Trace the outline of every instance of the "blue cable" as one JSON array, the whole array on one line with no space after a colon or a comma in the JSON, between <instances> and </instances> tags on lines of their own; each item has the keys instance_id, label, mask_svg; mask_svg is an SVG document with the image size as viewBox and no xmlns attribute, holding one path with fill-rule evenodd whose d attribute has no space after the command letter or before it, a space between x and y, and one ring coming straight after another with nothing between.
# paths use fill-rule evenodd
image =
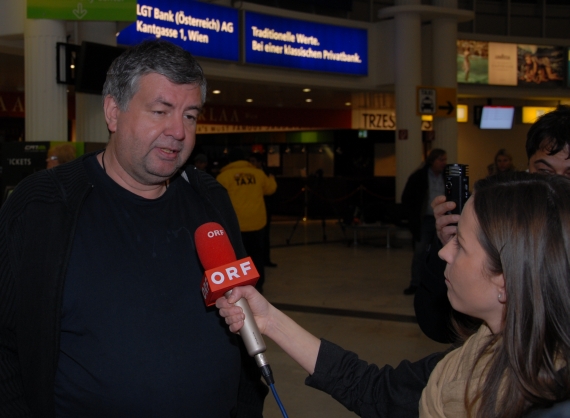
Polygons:
<instances>
[{"instance_id":1,"label":"blue cable","mask_svg":"<svg viewBox=\"0 0 570 418\"><path fill-rule=\"evenodd\" d=\"M269 385L277 403L279 407L284 418L288 418L288 416L282 403L277 393L273 383L272 383Z\"/></svg>"}]
</instances>

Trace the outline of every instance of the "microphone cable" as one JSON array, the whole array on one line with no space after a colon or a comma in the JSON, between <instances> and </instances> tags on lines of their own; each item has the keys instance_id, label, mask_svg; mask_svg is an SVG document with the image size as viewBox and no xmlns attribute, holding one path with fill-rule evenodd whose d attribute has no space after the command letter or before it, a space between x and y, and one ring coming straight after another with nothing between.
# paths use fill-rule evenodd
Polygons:
<instances>
[{"instance_id":1,"label":"microphone cable","mask_svg":"<svg viewBox=\"0 0 570 418\"><path fill-rule=\"evenodd\" d=\"M262 366L261 365L260 369L264 379L270 388L273 394L277 404L278 405L283 416L283 418L289 418L286 411L278 395L274 385L274 380L271 368L270 368L269 364L266 364Z\"/></svg>"}]
</instances>

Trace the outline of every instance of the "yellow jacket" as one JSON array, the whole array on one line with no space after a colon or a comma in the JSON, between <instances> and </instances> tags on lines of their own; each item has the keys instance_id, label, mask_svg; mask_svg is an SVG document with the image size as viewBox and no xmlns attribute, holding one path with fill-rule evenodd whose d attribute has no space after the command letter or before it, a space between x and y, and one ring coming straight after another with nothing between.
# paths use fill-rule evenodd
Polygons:
<instances>
[{"instance_id":1,"label":"yellow jacket","mask_svg":"<svg viewBox=\"0 0 570 418\"><path fill-rule=\"evenodd\" d=\"M231 163L222 168L216 179L220 183L227 189L233 206L238 218L240 229L243 232L256 231L262 229L266 224L267 220L264 196L273 194L276 190L277 186L275 179L272 175L268 176L261 170L256 168L250 163L244 160L240 160Z\"/></svg>"}]
</instances>

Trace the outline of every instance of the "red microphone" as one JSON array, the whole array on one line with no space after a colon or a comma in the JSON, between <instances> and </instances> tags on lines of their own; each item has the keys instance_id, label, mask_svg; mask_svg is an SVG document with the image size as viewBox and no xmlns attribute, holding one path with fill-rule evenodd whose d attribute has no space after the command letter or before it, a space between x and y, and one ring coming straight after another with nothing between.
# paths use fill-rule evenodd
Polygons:
<instances>
[{"instance_id":1,"label":"red microphone","mask_svg":"<svg viewBox=\"0 0 570 418\"><path fill-rule=\"evenodd\" d=\"M253 285L257 282L259 275L250 257L236 260L235 252L224 229L219 223L209 222L198 227L195 233L195 243L199 259L205 271L201 286L202 293L207 306L213 306L216 300L223 295L229 296L233 288L237 286ZM269 366L262 353L267 349L246 299L242 298L235 304L241 307L245 315L244 325L239 332L250 356L254 357L259 367Z\"/></svg>"}]
</instances>

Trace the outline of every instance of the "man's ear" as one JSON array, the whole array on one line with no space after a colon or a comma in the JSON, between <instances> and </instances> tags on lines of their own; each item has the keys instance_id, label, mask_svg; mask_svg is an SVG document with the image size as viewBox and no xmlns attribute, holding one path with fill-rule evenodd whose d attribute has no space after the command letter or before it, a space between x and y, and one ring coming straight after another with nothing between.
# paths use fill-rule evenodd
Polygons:
<instances>
[{"instance_id":1,"label":"man's ear","mask_svg":"<svg viewBox=\"0 0 570 418\"><path fill-rule=\"evenodd\" d=\"M112 133L116 132L117 126L118 115L120 110L115 100L111 95L106 95L104 102L104 114L109 132Z\"/></svg>"}]
</instances>

